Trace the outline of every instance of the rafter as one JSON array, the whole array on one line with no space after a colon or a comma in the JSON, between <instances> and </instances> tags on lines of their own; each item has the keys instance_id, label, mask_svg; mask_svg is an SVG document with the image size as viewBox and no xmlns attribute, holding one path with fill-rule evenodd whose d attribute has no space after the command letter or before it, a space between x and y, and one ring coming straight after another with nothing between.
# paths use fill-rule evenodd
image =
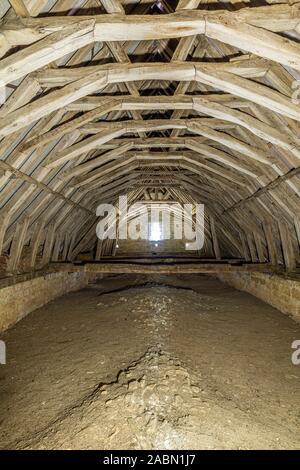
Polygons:
<instances>
[{"instance_id":1,"label":"rafter","mask_svg":"<svg viewBox=\"0 0 300 470\"><path fill-rule=\"evenodd\" d=\"M171 14L153 16L143 15L137 16L109 15L102 15L90 17L80 17L81 20L93 21L92 41L104 41L108 38L112 41L149 40L168 38L192 36L199 34L204 34L210 38L218 40L252 53L300 70L299 46L289 39L283 38L273 32L283 32L290 29L298 31L300 20L299 3L292 6L284 5L277 5L254 8L245 8L241 11L231 12L222 10L211 12L198 10L181 12L181 10ZM78 17L67 16L51 18L34 18L3 22L4 33L0 43L0 49L3 56L11 46L28 44L46 38L54 32L61 31L78 22ZM41 54L47 50L48 43L40 45ZM78 49L78 44L75 39L72 47L74 51ZM62 47L61 57L66 54Z\"/></svg>"},{"instance_id":2,"label":"rafter","mask_svg":"<svg viewBox=\"0 0 300 470\"><path fill-rule=\"evenodd\" d=\"M9 0L9 2L11 6L14 10L17 16L25 18L30 16L30 14L23 0Z\"/></svg>"},{"instance_id":3,"label":"rafter","mask_svg":"<svg viewBox=\"0 0 300 470\"><path fill-rule=\"evenodd\" d=\"M270 159L259 150L227 134L215 130L202 124L202 119L177 119L173 120L123 121L119 122L103 123L92 124L85 128L85 134L95 134L56 154L47 161L47 168L54 168L93 149L99 148L105 143L126 133L142 131L147 131L173 129L185 129L193 133L204 136L212 140L220 143L229 148L233 148L249 157L268 164ZM294 148L289 145L289 151L294 152Z\"/></svg>"},{"instance_id":4,"label":"rafter","mask_svg":"<svg viewBox=\"0 0 300 470\"><path fill-rule=\"evenodd\" d=\"M300 108L288 98L265 86L228 72L215 72L210 65L181 63L161 65L162 64L149 64L131 65L115 64L111 65L104 71L95 72L45 96L40 98L18 110L12 112L0 120L0 136L6 136L33 123L39 119L78 100L92 93L98 92L110 83L117 83L127 81L146 80L150 78L161 79L168 77L173 80L189 81L194 80L213 86L218 89L258 104L292 119L300 120Z\"/></svg>"},{"instance_id":5,"label":"rafter","mask_svg":"<svg viewBox=\"0 0 300 470\"><path fill-rule=\"evenodd\" d=\"M44 242L43 264L52 259L74 259L81 250L91 248L95 242L96 206L101 201L116 203L118 196L127 192L131 201L162 199L205 203L211 215L206 250L220 259L224 247L230 253L261 263L268 256L272 264L285 262L289 269L295 269L299 239L298 213L300 192L299 173L300 146L299 133L300 110L295 98L295 80L299 80L300 48L297 40L300 22L300 4L277 4L246 8L243 4L230 9L225 3L222 11L210 3L208 7L197 0L179 0L174 14L169 3L162 15L149 15L149 4L143 3L135 7L126 4L128 15L119 0L87 0L74 7L69 0L58 0L50 6L45 0L10 0L12 7L1 22L0 49L0 83L7 86L7 100L0 109L1 167L0 181L1 209L0 245L7 254L13 243L17 249L9 262L16 269L25 243L34 250L32 268L37 262L36 252ZM113 243L103 243L100 255L114 255ZM108 13L101 15L86 15L99 10L100 5ZM16 233L23 235L17 244Z\"/></svg>"}]
</instances>

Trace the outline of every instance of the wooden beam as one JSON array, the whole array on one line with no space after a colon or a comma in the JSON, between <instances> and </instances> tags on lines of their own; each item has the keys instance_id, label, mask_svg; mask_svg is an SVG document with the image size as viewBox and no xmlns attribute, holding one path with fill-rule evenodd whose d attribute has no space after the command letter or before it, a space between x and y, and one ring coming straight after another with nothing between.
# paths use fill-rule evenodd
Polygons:
<instances>
[{"instance_id":1,"label":"wooden beam","mask_svg":"<svg viewBox=\"0 0 300 470\"><path fill-rule=\"evenodd\" d=\"M103 240L98 238L97 241L96 252L95 257L95 261L100 261L101 257L102 250Z\"/></svg>"},{"instance_id":2,"label":"wooden beam","mask_svg":"<svg viewBox=\"0 0 300 470\"><path fill-rule=\"evenodd\" d=\"M111 14L125 14L125 11L122 4L117 0L101 0L101 3L107 12Z\"/></svg>"},{"instance_id":3,"label":"wooden beam","mask_svg":"<svg viewBox=\"0 0 300 470\"><path fill-rule=\"evenodd\" d=\"M108 69L88 74L85 69L85 77L75 81L38 99L20 109L15 111L0 119L0 136L5 136L30 125L39 119L78 100L92 93L98 92L110 83L128 82L152 79L160 80L191 81L195 80L218 89L258 104L266 108L300 122L300 113L299 106L293 103L291 99L278 92L258 83L253 82L245 78L237 76L232 73L213 71L211 65L183 63L164 64L163 68L160 63L137 64L111 64ZM252 123L240 114L236 118L241 118L239 123L252 128ZM286 136L291 148L295 145L291 136ZM209 104L202 101L202 105L212 112L212 105L209 109ZM264 126L260 125L260 132L263 133ZM214 112L222 113L217 108ZM200 107L201 102L197 101Z\"/></svg>"},{"instance_id":4,"label":"wooden beam","mask_svg":"<svg viewBox=\"0 0 300 470\"><path fill-rule=\"evenodd\" d=\"M49 64L64 56L92 43L94 39L94 24L93 20L81 21L76 22L62 30L54 32L40 41L20 51L15 53L0 61L0 84L6 85L23 77L28 74Z\"/></svg>"},{"instance_id":5,"label":"wooden beam","mask_svg":"<svg viewBox=\"0 0 300 470\"><path fill-rule=\"evenodd\" d=\"M282 247L284 258L286 269L289 271L295 271L296 267L296 258L295 253L290 235L288 228L285 224L280 221L278 223Z\"/></svg>"},{"instance_id":6,"label":"wooden beam","mask_svg":"<svg viewBox=\"0 0 300 470\"><path fill-rule=\"evenodd\" d=\"M25 18L26 17L30 17L30 14L26 6L25 5L23 0L9 0L9 2L11 6L14 10L17 16Z\"/></svg>"},{"instance_id":7,"label":"wooden beam","mask_svg":"<svg viewBox=\"0 0 300 470\"><path fill-rule=\"evenodd\" d=\"M0 167L11 174L15 175L18 178L26 182L34 187L38 188L46 192L56 198L62 199L68 204L80 209L90 214L89 209L75 202L71 199L65 196L61 193L52 189L44 183L32 177L21 171L4 161L0 161Z\"/></svg>"},{"instance_id":8,"label":"wooden beam","mask_svg":"<svg viewBox=\"0 0 300 470\"><path fill-rule=\"evenodd\" d=\"M152 79L188 82L195 81L223 91L232 95L257 104L296 120L299 120L300 113L297 104L293 103L290 97L263 84L248 79L255 77L263 77L273 65L260 60L242 60L240 61L212 63L202 62L189 62L179 61L167 63L162 67L160 63L118 64L109 64L94 66L79 67L74 69L62 68L58 70L37 72L34 76L39 82L41 86L52 87L66 86L81 80L85 77L93 76L99 79L100 75L106 76L107 84Z\"/></svg>"},{"instance_id":9,"label":"wooden beam","mask_svg":"<svg viewBox=\"0 0 300 470\"><path fill-rule=\"evenodd\" d=\"M292 169L285 174L282 175L278 177L274 180L269 183L265 186L264 187L257 190L246 198L242 200L239 201L230 207L226 209L226 213L239 208L252 201L253 199L258 198L265 194L269 191L271 191L281 184L287 181L297 175L300 174L300 166Z\"/></svg>"},{"instance_id":10,"label":"wooden beam","mask_svg":"<svg viewBox=\"0 0 300 470\"><path fill-rule=\"evenodd\" d=\"M81 268L84 272L103 273L159 273L163 274L178 273L210 273L233 272L263 272L267 273L274 272L282 273L282 270L278 267L272 267L268 264L253 264L239 265L227 263L214 262L206 263L205 262L189 261L189 263L182 262L178 262L178 259L172 261L172 259L160 260L161 259L150 260L150 262L145 261L125 263L119 263L115 261L111 262L107 260L97 263L86 263ZM79 266L65 265L65 269L69 271L73 269L75 273ZM51 267L58 270L63 269L63 265L56 263Z\"/></svg>"},{"instance_id":11,"label":"wooden beam","mask_svg":"<svg viewBox=\"0 0 300 470\"><path fill-rule=\"evenodd\" d=\"M143 153L133 152L128 152L124 155L125 152L121 151L116 153L117 148L106 154L102 155L74 168L68 172L66 176L68 177L78 175L76 182L83 181L91 181L97 177L101 172L104 164L110 160L117 160L123 156L129 159L133 157L137 159L142 159L153 160L160 159L163 161L165 158L192 161L196 164L207 159L216 161L238 172L253 178L258 179L261 174L254 169L242 163L239 163L229 155L223 152L208 146L198 147L197 151L171 152L148 152L144 151ZM86 168L95 169L87 173ZM108 153L112 157L108 158Z\"/></svg>"},{"instance_id":12,"label":"wooden beam","mask_svg":"<svg viewBox=\"0 0 300 470\"><path fill-rule=\"evenodd\" d=\"M118 14L109 15L83 16L79 19L94 22L94 42L106 41L108 37L110 41L130 41L164 39L192 36L204 34L208 37L252 53L275 61L287 66L300 70L300 48L296 43L271 31L282 32L293 29L299 30L300 16L298 5L291 6L285 5L268 5L263 7L253 8L244 8L240 11L230 12L226 10L213 11L201 10L178 12L164 15L132 15L126 16ZM78 17L67 16L62 17L24 18L21 22L16 20L5 21L3 25L3 35L0 45L0 49L3 55L13 46L29 44L44 38L55 31L60 31L78 22ZM73 47L76 48L76 40Z\"/></svg>"},{"instance_id":13,"label":"wooden beam","mask_svg":"<svg viewBox=\"0 0 300 470\"><path fill-rule=\"evenodd\" d=\"M278 263L278 257L276 244L276 240L274 232L274 229L271 224L267 221L263 225L264 230L266 238L268 250L269 259L272 265L277 265Z\"/></svg>"},{"instance_id":14,"label":"wooden beam","mask_svg":"<svg viewBox=\"0 0 300 470\"><path fill-rule=\"evenodd\" d=\"M56 228L54 224L50 224L45 230L46 234L45 244L44 245L41 263L43 267L44 266L49 263L49 262L51 258L53 247L55 236L55 232Z\"/></svg>"},{"instance_id":15,"label":"wooden beam","mask_svg":"<svg viewBox=\"0 0 300 470\"><path fill-rule=\"evenodd\" d=\"M113 56L117 62L121 63L130 64L131 61L125 49L121 43L108 41L106 43ZM125 11L122 4L117 0L103 0L102 3L107 12L112 14L116 13L125 16ZM129 92L133 96L139 96L139 90L135 82L126 82L125 85ZM139 111L131 110L131 116L135 119L142 119L142 115ZM140 136L143 137L145 133L140 133Z\"/></svg>"},{"instance_id":16,"label":"wooden beam","mask_svg":"<svg viewBox=\"0 0 300 470\"><path fill-rule=\"evenodd\" d=\"M236 60L211 63L206 61L191 61L179 60L169 63L163 63L163 68L160 62L148 62L132 64L127 61L123 63L115 64L110 63L98 65L88 65L74 68L62 67L60 69L42 70L30 75L34 78L38 80L42 88L46 88L50 89L64 86L81 79L88 75L104 73L110 76L109 83L118 83L118 76L121 81L126 81L124 73L127 69L127 75L136 74L144 74L139 70L139 66L143 64L143 70L151 70L154 74L158 66L160 67L161 79L166 80L190 81L189 77L194 80L197 71L212 72L226 72L242 78L264 78L267 74L269 69L277 66L271 62L260 58L250 59L246 57L244 60ZM93 102L97 102L97 97L91 97L90 101L84 102L82 99L80 103L85 105L87 109L93 109ZM69 106L69 109L78 109L77 105ZM187 98L182 93L176 95ZM170 76L171 72L176 75ZM184 76L188 73L188 77ZM222 100L222 96L218 97Z\"/></svg>"},{"instance_id":17,"label":"wooden beam","mask_svg":"<svg viewBox=\"0 0 300 470\"><path fill-rule=\"evenodd\" d=\"M247 232L246 237L250 253L252 263L256 263L258 260L257 254L252 232Z\"/></svg>"},{"instance_id":18,"label":"wooden beam","mask_svg":"<svg viewBox=\"0 0 300 470\"><path fill-rule=\"evenodd\" d=\"M112 111L117 109L118 98L111 97L110 98L101 100L100 107L93 110L60 125L49 131L44 134L38 132L22 143L19 150L22 153L27 151L36 149L38 147L42 147L51 141L56 140L69 133L76 130L83 126L100 117Z\"/></svg>"},{"instance_id":19,"label":"wooden beam","mask_svg":"<svg viewBox=\"0 0 300 470\"><path fill-rule=\"evenodd\" d=\"M55 242L51 259L54 263L55 262L59 261L59 257L61 249L62 241L62 233L60 232L56 232Z\"/></svg>"},{"instance_id":20,"label":"wooden beam","mask_svg":"<svg viewBox=\"0 0 300 470\"><path fill-rule=\"evenodd\" d=\"M240 231L239 233L242 245L242 249L244 258L246 262L247 262L251 261L251 257L249 249L249 245L248 245L246 237L243 231Z\"/></svg>"},{"instance_id":21,"label":"wooden beam","mask_svg":"<svg viewBox=\"0 0 300 470\"><path fill-rule=\"evenodd\" d=\"M61 176L64 178L68 178L76 176L87 173L96 168L106 163L111 160L113 160L119 157L132 148L132 142L128 142L108 152L81 164L75 167L65 171Z\"/></svg>"},{"instance_id":22,"label":"wooden beam","mask_svg":"<svg viewBox=\"0 0 300 470\"><path fill-rule=\"evenodd\" d=\"M52 140L76 129L87 130L87 132L91 132L92 127L84 127L91 121L104 115L109 111L118 110L149 109L153 110L158 109L188 109L220 119L245 128L255 135L282 148L290 150L293 145L290 138L287 138L284 134L273 127L251 116L223 105L215 102L210 99L194 96L189 96L157 97L119 97L107 99L91 99L95 103L96 109L92 110L77 118L59 126L45 134L31 139L23 144L20 150L22 152L44 145ZM247 154L249 157L270 165L276 160L266 153L254 146L247 146L248 150ZM236 139L237 150L243 152L242 147L242 143ZM227 136L230 148L234 147L233 138ZM226 135L221 142L226 145ZM211 135L217 136L219 134L215 134L211 130ZM103 107L99 106L103 101ZM206 128L206 133L210 130ZM203 119L200 123L204 124Z\"/></svg>"},{"instance_id":23,"label":"wooden beam","mask_svg":"<svg viewBox=\"0 0 300 470\"><path fill-rule=\"evenodd\" d=\"M83 128L84 133L89 134L95 134L51 156L46 162L47 168L54 168L60 165L94 149L98 149L104 144L127 133L142 131L147 131L173 129L184 129L202 136L226 146L226 147L236 150L250 158L266 164L274 163L274 158L270 159L266 153L239 140L227 134L216 131L202 124L203 119L180 119L168 120L164 119L162 120L132 121L128 121L96 123L87 126ZM198 147L198 142L190 138L186 138L186 146L193 148Z\"/></svg>"},{"instance_id":24,"label":"wooden beam","mask_svg":"<svg viewBox=\"0 0 300 470\"><path fill-rule=\"evenodd\" d=\"M259 235L257 230L256 229L253 233L254 241L256 248L256 250L258 257L260 263L264 263L266 260L263 247L261 238Z\"/></svg>"},{"instance_id":25,"label":"wooden beam","mask_svg":"<svg viewBox=\"0 0 300 470\"><path fill-rule=\"evenodd\" d=\"M11 216L11 211L8 210L4 208L5 209L1 209L0 214L0 254L1 256L5 237L5 235L6 231L8 227Z\"/></svg>"},{"instance_id":26,"label":"wooden beam","mask_svg":"<svg viewBox=\"0 0 300 470\"><path fill-rule=\"evenodd\" d=\"M68 231L65 235L63 248L62 255L62 261L66 261L68 257L68 255L71 239L69 232Z\"/></svg>"},{"instance_id":27,"label":"wooden beam","mask_svg":"<svg viewBox=\"0 0 300 470\"><path fill-rule=\"evenodd\" d=\"M30 267L35 269L38 252L38 251L43 240L44 234L44 224L45 224L44 220L43 220L36 223L33 229L30 245Z\"/></svg>"},{"instance_id":28,"label":"wooden beam","mask_svg":"<svg viewBox=\"0 0 300 470\"><path fill-rule=\"evenodd\" d=\"M72 251L71 258L71 260L75 260L78 255L78 254L84 250L90 241L91 239L96 238L96 228L98 221L94 221L88 230L80 241L75 247Z\"/></svg>"},{"instance_id":29,"label":"wooden beam","mask_svg":"<svg viewBox=\"0 0 300 470\"><path fill-rule=\"evenodd\" d=\"M125 173L129 171L129 165L133 163L137 163L142 161L146 161L148 166L154 165L157 166L167 165L168 167L174 165L193 170L192 171L204 174L208 173L212 177L221 179L221 181L231 184L236 188L245 187L245 180L239 175L232 173L228 170L207 162L203 163L188 156L182 155L180 159L177 155L172 155L168 156L168 154L162 159L160 155L135 154L133 153L127 157L123 157L114 162L109 163L89 174L74 179L73 183L74 187L79 187L86 186L88 191L94 189L94 183L98 188L103 182L102 178L114 177L121 176L116 174L117 169L124 168Z\"/></svg>"},{"instance_id":30,"label":"wooden beam","mask_svg":"<svg viewBox=\"0 0 300 470\"><path fill-rule=\"evenodd\" d=\"M216 259L219 260L221 260L221 256L218 239L216 231L215 222L215 221L214 217L210 215L209 219L210 219L211 236L212 236L213 247Z\"/></svg>"},{"instance_id":31,"label":"wooden beam","mask_svg":"<svg viewBox=\"0 0 300 470\"><path fill-rule=\"evenodd\" d=\"M25 217L22 222L19 223L16 228L11 246L7 268L7 271L11 274L16 273L18 270L19 263L22 253L23 247L25 242L27 231L29 224L29 217Z\"/></svg>"}]
</instances>

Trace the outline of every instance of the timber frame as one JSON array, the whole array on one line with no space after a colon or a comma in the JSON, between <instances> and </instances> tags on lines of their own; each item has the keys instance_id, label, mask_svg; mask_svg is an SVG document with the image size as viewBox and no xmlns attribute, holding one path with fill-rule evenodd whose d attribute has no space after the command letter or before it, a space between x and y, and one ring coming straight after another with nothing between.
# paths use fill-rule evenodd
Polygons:
<instances>
[{"instance_id":1,"label":"timber frame","mask_svg":"<svg viewBox=\"0 0 300 470\"><path fill-rule=\"evenodd\" d=\"M119 195L127 194L129 201L199 203L205 204L206 242L200 256L217 260L238 258L244 262L296 271L299 262L300 226L300 40L300 2L271 0L245 3L213 3L208 0L158 0L147 3L136 0L55 0L6 0L0 4L0 90L3 104L0 109L0 254L6 261L5 272L14 275L22 271L22 259L27 256L30 270L41 269L51 263L74 261L81 253L91 250L96 261L116 254L116 241L108 240L101 243L96 239L96 208L101 201L117 204Z\"/></svg>"}]
</instances>

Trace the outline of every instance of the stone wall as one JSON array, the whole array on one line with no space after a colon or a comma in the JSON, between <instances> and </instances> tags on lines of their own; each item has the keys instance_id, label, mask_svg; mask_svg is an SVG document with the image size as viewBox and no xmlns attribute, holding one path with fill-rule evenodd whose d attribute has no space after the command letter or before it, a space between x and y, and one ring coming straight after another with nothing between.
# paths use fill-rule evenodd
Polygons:
<instances>
[{"instance_id":1,"label":"stone wall","mask_svg":"<svg viewBox=\"0 0 300 470\"><path fill-rule=\"evenodd\" d=\"M56 272L43 275L7 286L0 289L0 332L1 332L12 326L22 318L36 309L39 308L58 297L66 293L80 289L101 276L96 274L80 272L73 273L65 272Z\"/></svg>"},{"instance_id":2,"label":"stone wall","mask_svg":"<svg viewBox=\"0 0 300 470\"><path fill-rule=\"evenodd\" d=\"M239 290L245 291L257 297L276 308L282 312L287 314L300 324L300 284L299 279L291 277L286 277L278 275L253 272L240 272L238 273L223 273L217 275L218 279Z\"/></svg>"},{"instance_id":3,"label":"stone wall","mask_svg":"<svg viewBox=\"0 0 300 470\"><path fill-rule=\"evenodd\" d=\"M4 331L29 313L66 293L84 288L90 282L102 277L102 274L82 272L84 271L70 273L66 271L61 271L42 275L0 288L0 332ZM300 324L300 284L299 279L272 274L268 274L256 272L237 272L235 273L223 273L215 276L220 280L239 290L245 291L257 297L273 306L282 312L287 314Z\"/></svg>"}]
</instances>

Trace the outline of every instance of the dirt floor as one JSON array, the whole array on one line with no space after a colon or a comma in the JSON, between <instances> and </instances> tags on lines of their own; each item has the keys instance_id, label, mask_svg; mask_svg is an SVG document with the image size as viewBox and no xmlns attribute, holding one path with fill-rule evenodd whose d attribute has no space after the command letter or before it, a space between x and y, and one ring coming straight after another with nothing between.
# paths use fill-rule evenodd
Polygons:
<instances>
[{"instance_id":1,"label":"dirt floor","mask_svg":"<svg viewBox=\"0 0 300 470\"><path fill-rule=\"evenodd\" d=\"M215 280L199 276L119 276L108 278L79 292L69 294L32 313L2 336L7 345L8 364L0 367L0 448L5 449L291 449L300 448L300 367L291 363L291 342L300 338L300 326L286 316L252 296L230 288Z\"/></svg>"}]
</instances>

